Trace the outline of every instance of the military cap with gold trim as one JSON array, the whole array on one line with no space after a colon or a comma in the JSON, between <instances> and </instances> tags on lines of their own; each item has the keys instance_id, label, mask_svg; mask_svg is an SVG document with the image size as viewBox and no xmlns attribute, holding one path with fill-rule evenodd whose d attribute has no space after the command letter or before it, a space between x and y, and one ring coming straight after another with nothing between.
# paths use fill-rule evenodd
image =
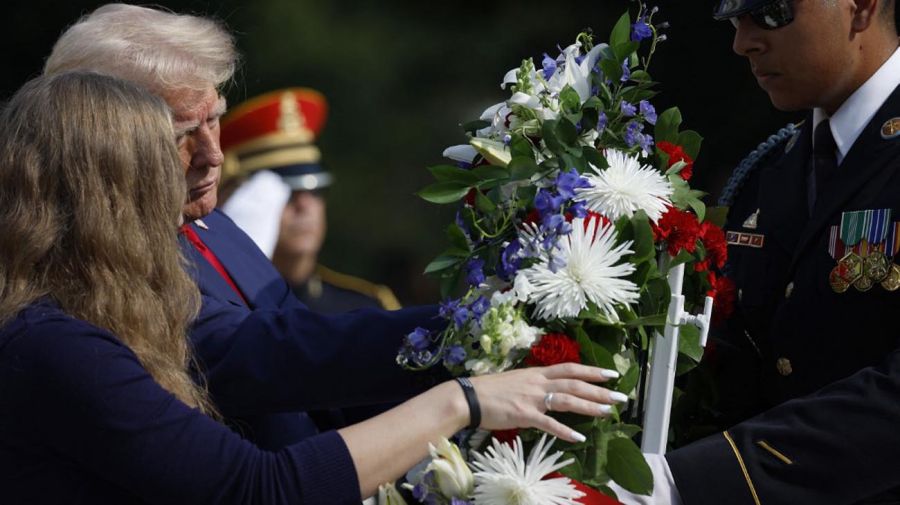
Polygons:
<instances>
[{"instance_id":1,"label":"military cap with gold trim","mask_svg":"<svg viewBox=\"0 0 900 505\"><path fill-rule=\"evenodd\" d=\"M270 170L280 175L286 184L294 190L314 190L329 186L334 178L320 165L321 153L314 143L324 124L327 113L327 102L322 94L309 88L287 88L266 93L250 99L234 108L223 118L221 126L221 146L226 158L223 170L223 180L247 176L259 170Z\"/></svg>"}]
</instances>

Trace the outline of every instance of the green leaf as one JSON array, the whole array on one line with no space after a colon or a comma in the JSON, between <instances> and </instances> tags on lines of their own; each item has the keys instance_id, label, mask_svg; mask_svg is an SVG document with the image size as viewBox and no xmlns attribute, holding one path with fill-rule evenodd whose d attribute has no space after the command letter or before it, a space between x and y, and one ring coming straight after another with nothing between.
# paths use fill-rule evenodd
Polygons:
<instances>
[{"instance_id":1,"label":"green leaf","mask_svg":"<svg viewBox=\"0 0 900 505\"><path fill-rule=\"evenodd\" d=\"M600 61L601 69L605 77L613 82L619 82L623 73L621 66L615 59L604 59Z\"/></svg>"},{"instance_id":2,"label":"green leaf","mask_svg":"<svg viewBox=\"0 0 900 505\"><path fill-rule=\"evenodd\" d=\"M606 469L612 479L625 489L637 494L650 495L653 489L653 477L651 471L637 445L630 438L615 438L609 441L607 448L607 465Z\"/></svg>"},{"instance_id":3,"label":"green leaf","mask_svg":"<svg viewBox=\"0 0 900 505\"><path fill-rule=\"evenodd\" d=\"M478 176L470 170L463 169L452 165L438 165L427 168L438 182L456 182L461 184L465 184L473 186L479 181Z\"/></svg>"},{"instance_id":4,"label":"green leaf","mask_svg":"<svg viewBox=\"0 0 900 505\"><path fill-rule=\"evenodd\" d=\"M682 121L682 116L678 107L673 107L666 110L658 116L657 123L655 127L654 135L657 141L667 141L679 144L679 135L678 130Z\"/></svg>"},{"instance_id":5,"label":"green leaf","mask_svg":"<svg viewBox=\"0 0 900 505\"><path fill-rule=\"evenodd\" d=\"M652 229L648 218L645 212L641 210L635 213L631 220L633 231L633 243L632 248L634 252L631 259L631 263L640 263L655 258L655 247Z\"/></svg>"},{"instance_id":6,"label":"green leaf","mask_svg":"<svg viewBox=\"0 0 900 505\"><path fill-rule=\"evenodd\" d=\"M494 212L497 208L495 203L491 199L486 196L480 191L476 191L475 205L477 209L485 214L490 214Z\"/></svg>"},{"instance_id":7,"label":"green leaf","mask_svg":"<svg viewBox=\"0 0 900 505\"><path fill-rule=\"evenodd\" d=\"M445 231L451 245L455 248L466 251L468 252L469 246L464 232L457 224L451 223Z\"/></svg>"},{"instance_id":8,"label":"green leaf","mask_svg":"<svg viewBox=\"0 0 900 505\"><path fill-rule=\"evenodd\" d=\"M581 327L576 327L574 331L575 338L580 347L580 353L583 363L592 366L615 370L615 362L611 353L604 347L592 341L585 330Z\"/></svg>"},{"instance_id":9,"label":"green leaf","mask_svg":"<svg viewBox=\"0 0 900 505\"><path fill-rule=\"evenodd\" d=\"M629 41L628 42L617 44L613 47L614 52L618 60L624 61L637 51L639 47L639 42Z\"/></svg>"},{"instance_id":10,"label":"green leaf","mask_svg":"<svg viewBox=\"0 0 900 505\"><path fill-rule=\"evenodd\" d=\"M609 40L609 45L614 48L619 45L630 41L631 21L629 13L625 12L619 19L612 30Z\"/></svg>"},{"instance_id":11,"label":"green leaf","mask_svg":"<svg viewBox=\"0 0 900 505\"><path fill-rule=\"evenodd\" d=\"M698 221L702 222L705 218L706 209L706 205L699 199L693 198L695 199L688 199L687 203L694 211L697 216Z\"/></svg>"},{"instance_id":12,"label":"green leaf","mask_svg":"<svg viewBox=\"0 0 900 505\"><path fill-rule=\"evenodd\" d=\"M647 315L636 318L625 323L625 327L651 326L652 327L661 327L665 326L667 314L665 313L661 313L659 314Z\"/></svg>"},{"instance_id":13,"label":"green leaf","mask_svg":"<svg viewBox=\"0 0 900 505\"><path fill-rule=\"evenodd\" d=\"M682 146L684 150L691 158L696 159L699 153L703 138L696 132L689 129L678 134L677 140L677 144Z\"/></svg>"},{"instance_id":14,"label":"green leaf","mask_svg":"<svg viewBox=\"0 0 900 505\"><path fill-rule=\"evenodd\" d=\"M476 174L481 181L487 181L508 179L510 174L508 170L502 166L488 165L483 165L474 168L472 171Z\"/></svg>"},{"instance_id":15,"label":"green leaf","mask_svg":"<svg viewBox=\"0 0 900 505\"><path fill-rule=\"evenodd\" d=\"M707 208L706 217L706 221L710 222L720 228L724 226L727 218L729 207L721 206Z\"/></svg>"},{"instance_id":16,"label":"green leaf","mask_svg":"<svg viewBox=\"0 0 900 505\"><path fill-rule=\"evenodd\" d=\"M534 151L531 142L521 134L518 133L513 135L509 145L511 154L513 158L520 157L527 157L532 160L534 160Z\"/></svg>"},{"instance_id":17,"label":"green leaf","mask_svg":"<svg viewBox=\"0 0 900 505\"><path fill-rule=\"evenodd\" d=\"M438 272L454 267L462 262L462 258L446 255L441 255L434 259L425 269L424 273L427 274Z\"/></svg>"},{"instance_id":18,"label":"green leaf","mask_svg":"<svg viewBox=\"0 0 900 505\"><path fill-rule=\"evenodd\" d=\"M699 328L691 324L681 325L679 332L679 336L678 349L679 353L687 356L698 363L702 358L704 350L700 343L700 333Z\"/></svg>"},{"instance_id":19,"label":"green leaf","mask_svg":"<svg viewBox=\"0 0 900 505\"><path fill-rule=\"evenodd\" d=\"M457 201L465 196L471 188L470 185L457 182L440 182L427 186L416 194L427 201L438 204L447 204Z\"/></svg>"},{"instance_id":20,"label":"green leaf","mask_svg":"<svg viewBox=\"0 0 900 505\"><path fill-rule=\"evenodd\" d=\"M694 256L686 250L682 249L677 255L676 257L670 260L669 267L670 269L680 264L687 263L694 260Z\"/></svg>"},{"instance_id":21,"label":"green leaf","mask_svg":"<svg viewBox=\"0 0 900 505\"><path fill-rule=\"evenodd\" d=\"M465 132L469 132L473 133L477 130L485 128L491 125L490 121L480 120L473 120L475 121L470 121L463 124L462 127Z\"/></svg>"},{"instance_id":22,"label":"green leaf","mask_svg":"<svg viewBox=\"0 0 900 505\"><path fill-rule=\"evenodd\" d=\"M598 150L592 147L588 146L584 146L582 152L582 156L585 161L599 168L607 164L606 160L603 157Z\"/></svg>"},{"instance_id":23,"label":"green leaf","mask_svg":"<svg viewBox=\"0 0 900 505\"><path fill-rule=\"evenodd\" d=\"M508 166L511 180L526 180L531 178L539 169L537 164L532 158L521 156L514 156Z\"/></svg>"},{"instance_id":24,"label":"green leaf","mask_svg":"<svg viewBox=\"0 0 900 505\"><path fill-rule=\"evenodd\" d=\"M643 70L634 70L631 75L631 80L636 82L643 83L649 83L647 84L653 83L651 76L647 72Z\"/></svg>"},{"instance_id":25,"label":"green leaf","mask_svg":"<svg viewBox=\"0 0 900 505\"><path fill-rule=\"evenodd\" d=\"M576 127L572 122L565 118L562 118L557 121L556 128L557 137L561 143L563 143L571 145L577 142L578 135Z\"/></svg>"},{"instance_id":26,"label":"green leaf","mask_svg":"<svg viewBox=\"0 0 900 505\"><path fill-rule=\"evenodd\" d=\"M626 371L619 380L616 389L626 394L630 394L636 387L639 379L640 369L636 364Z\"/></svg>"},{"instance_id":27,"label":"green leaf","mask_svg":"<svg viewBox=\"0 0 900 505\"><path fill-rule=\"evenodd\" d=\"M583 466L578 456L571 452L564 452L562 458L561 456L560 461L564 461L571 458L573 462L559 470L561 474L572 479L580 481L583 479Z\"/></svg>"},{"instance_id":28,"label":"green leaf","mask_svg":"<svg viewBox=\"0 0 900 505\"><path fill-rule=\"evenodd\" d=\"M570 85L566 85L560 92L559 97L561 109L565 112L573 113L580 110L581 102L580 97L576 91Z\"/></svg>"}]
</instances>

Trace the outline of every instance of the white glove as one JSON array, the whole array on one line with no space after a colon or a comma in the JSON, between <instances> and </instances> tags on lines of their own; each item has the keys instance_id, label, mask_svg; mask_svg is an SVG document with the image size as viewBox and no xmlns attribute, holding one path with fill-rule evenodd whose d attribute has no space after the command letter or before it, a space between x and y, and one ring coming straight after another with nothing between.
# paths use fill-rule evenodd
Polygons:
<instances>
[{"instance_id":1,"label":"white glove","mask_svg":"<svg viewBox=\"0 0 900 505\"><path fill-rule=\"evenodd\" d=\"M260 170L241 185L232 195L222 207L222 211L232 219L256 244L270 259L273 255L280 231L281 218L283 211L291 196L291 188L283 181L279 175L267 170Z\"/></svg>"}]
</instances>

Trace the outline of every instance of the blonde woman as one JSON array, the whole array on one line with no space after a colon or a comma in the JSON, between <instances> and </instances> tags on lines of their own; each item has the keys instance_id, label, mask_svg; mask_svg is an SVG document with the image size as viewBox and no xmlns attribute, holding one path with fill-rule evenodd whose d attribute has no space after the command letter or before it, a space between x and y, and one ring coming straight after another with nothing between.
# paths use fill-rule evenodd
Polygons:
<instances>
[{"instance_id":1,"label":"blonde woman","mask_svg":"<svg viewBox=\"0 0 900 505\"><path fill-rule=\"evenodd\" d=\"M76 72L42 77L28 83L12 98L0 117L0 472L3 503L150 504L352 504L373 493L379 483L395 479L426 455L427 444L471 424L494 430L533 425L572 441L581 436L546 415L543 397L553 391L553 409L600 416L610 399L607 390L588 383L606 381L604 370L573 364L523 370L472 379L477 395L452 382L443 383L381 415L357 425L313 436L274 452L261 450L213 419L206 392L192 381L187 371L191 357L186 332L199 307L198 290L184 271L176 235L186 192L169 112L163 101L126 82L96 74Z\"/></svg>"}]
</instances>

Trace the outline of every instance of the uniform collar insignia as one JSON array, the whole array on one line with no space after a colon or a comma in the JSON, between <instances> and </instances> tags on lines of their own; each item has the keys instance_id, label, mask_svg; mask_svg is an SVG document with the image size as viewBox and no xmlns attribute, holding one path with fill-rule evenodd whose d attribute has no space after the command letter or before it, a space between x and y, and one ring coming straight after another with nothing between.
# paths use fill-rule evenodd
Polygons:
<instances>
[{"instance_id":1,"label":"uniform collar insignia","mask_svg":"<svg viewBox=\"0 0 900 505\"><path fill-rule=\"evenodd\" d=\"M204 230L209 230L209 228L201 219L197 219L193 221L195 225Z\"/></svg>"},{"instance_id":2,"label":"uniform collar insignia","mask_svg":"<svg viewBox=\"0 0 900 505\"><path fill-rule=\"evenodd\" d=\"M885 121L881 128L881 137L886 140L897 138L900 134L900 117L896 117Z\"/></svg>"},{"instance_id":3,"label":"uniform collar insignia","mask_svg":"<svg viewBox=\"0 0 900 505\"><path fill-rule=\"evenodd\" d=\"M758 218L760 209L758 209L753 213L743 222L742 227L746 229L756 229L758 226Z\"/></svg>"}]
</instances>

